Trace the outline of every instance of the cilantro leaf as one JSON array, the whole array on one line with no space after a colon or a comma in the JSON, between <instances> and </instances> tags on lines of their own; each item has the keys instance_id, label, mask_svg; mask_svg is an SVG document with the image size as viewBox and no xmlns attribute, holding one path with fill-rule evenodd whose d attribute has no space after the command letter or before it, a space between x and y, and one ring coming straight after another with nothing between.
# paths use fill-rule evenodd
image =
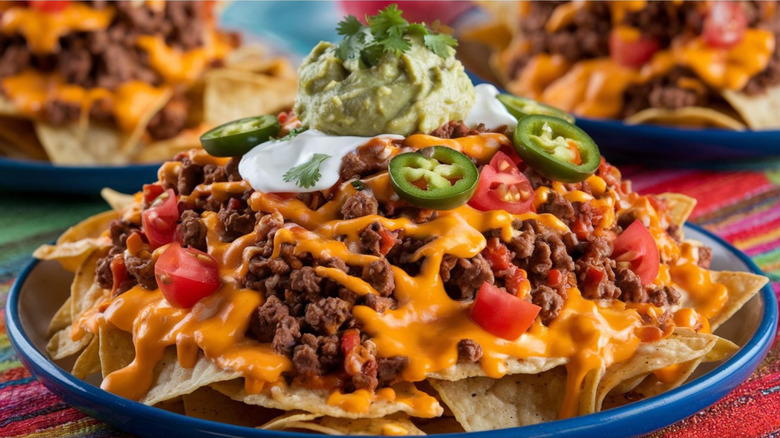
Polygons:
<instances>
[{"instance_id":1,"label":"cilantro leaf","mask_svg":"<svg viewBox=\"0 0 780 438\"><path fill-rule=\"evenodd\" d=\"M398 56L411 48L411 43L406 39L402 37L398 36L394 36L382 40L380 43L385 53L393 53Z\"/></svg>"},{"instance_id":2,"label":"cilantro leaf","mask_svg":"<svg viewBox=\"0 0 780 438\"><path fill-rule=\"evenodd\" d=\"M406 34L409 35L420 35L422 36L427 35L430 33L428 29L424 24L416 23L412 23L407 27Z\"/></svg>"},{"instance_id":3,"label":"cilantro leaf","mask_svg":"<svg viewBox=\"0 0 780 438\"><path fill-rule=\"evenodd\" d=\"M363 24L353 15L349 15L339 22L337 26L337 33L340 35L351 36L356 34L363 28Z\"/></svg>"},{"instance_id":4,"label":"cilantro leaf","mask_svg":"<svg viewBox=\"0 0 780 438\"><path fill-rule=\"evenodd\" d=\"M376 15L368 17L368 23L372 33L376 36L386 34L399 37L402 36L409 24L409 22L402 17L402 11L398 9L397 4L390 4Z\"/></svg>"},{"instance_id":5,"label":"cilantro leaf","mask_svg":"<svg viewBox=\"0 0 780 438\"><path fill-rule=\"evenodd\" d=\"M458 44L457 40L450 35L441 33L443 34L431 34L423 36L424 45L435 54L443 58L448 58L454 54L454 49Z\"/></svg>"},{"instance_id":6,"label":"cilantro leaf","mask_svg":"<svg viewBox=\"0 0 780 438\"><path fill-rule=\"evenodd\" d=\"M313 187L319 180L321 178L320 167L323 162L332 156L325 154L314 154L313 158L308 162L294 167L288 170L283 176L283 181L288 182L295 181L295 183L298 187L305 188Z\"/></svg>"},{"instance_id":7,"label":"cilantro leaf","mask_svg":"<svg viewBox=\"0 0 780 438\"><path fill-rule=\"evenodd\" d=\"M335 47L335 56L344 61L358 59L361 66L376 66L387 53L398 57L412 48L412 41L409 37L422 37L424 46L439 57L448 58L454 54L454 49L457 45L457 41L449 35L433 33L424 23L410 23L402 17L402 12L396 4L391 4L377 14L366 18L368 24L364 25L353 15L348 16L338 23L337 32L345 38Z\"/></svg>"},{"instance_id":8,"label":"cilantro leaf","mask_svg":"<svg viewBox=\"0 0 780 438\"><path fill-rule=\"evenodd\" d=\"M284 141L288 141L295 137L299 134L307 130L308 128L304 126L299 126L301 127L291 129L288 133L288 134L278 140Z\"/></svg>"}]
</instances>

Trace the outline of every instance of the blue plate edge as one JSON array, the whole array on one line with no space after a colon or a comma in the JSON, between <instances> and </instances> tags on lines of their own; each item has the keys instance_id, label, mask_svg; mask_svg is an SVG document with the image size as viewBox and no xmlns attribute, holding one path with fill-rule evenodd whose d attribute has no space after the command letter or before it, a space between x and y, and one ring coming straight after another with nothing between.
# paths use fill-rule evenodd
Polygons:
<instances>
[{"instance_id":1,"label":"blue plate edge","mask_svg":"<svg viewBox=\"0 0 780 438\"><path fill-rule=\"evenodd\" d=\"M511 432L514 436L553 437L578 436L598 432L604 437L634 436L652 432L696 413L718 401L750 376L769 351L778 323L778 310L776 297L769 282L759 292L765 304L764 313L756 332L736 354L708 373L671 391L617 408L583 416L516 428L479 432L445 435L451 437L499 437ZM185 429L190 437L194 431L201 436L305 437L320 436L304 433L268 431L203 420L165 411L117 396L92 386L73 376L52 362L34 346L23 330L18 310L21 287L39 260L32 260L21 272L11 287L5 307L8 337L26 368L50 390L64 399L81 398L95 405L111 404L122 407L133 418L156 422L176 437ZM752 259L718 236L699 226L687 223L686 226L710 238L741 260L754 274L765 275ZM113 416L102 415L80 405L77 408L121 429L149 436L141 421L129 429L126 424L118 424ZM640 412L651 409L656 420L638 422ZM631 429L617 429L614 423L632 420ZM611 424L611 430L599 430L606 424ZM707 395L706 399L697 398L697 394ZM668 422L668 418L676 418L672 423ZM58 387L55 382L64 386Z\"/></svg>"}]
</instances>

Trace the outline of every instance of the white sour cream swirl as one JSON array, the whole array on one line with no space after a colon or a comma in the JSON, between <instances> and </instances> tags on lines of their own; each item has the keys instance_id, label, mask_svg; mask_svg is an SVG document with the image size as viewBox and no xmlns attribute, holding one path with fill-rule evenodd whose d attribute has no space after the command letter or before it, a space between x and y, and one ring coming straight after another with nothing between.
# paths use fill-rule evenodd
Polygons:
<instances>
[{"instance_id":1,"label":"white sour cream swirl","mask_svg":"<svg viewBox=\"0 0 780 438\"><path fill-rule=\"evenodd\" d=\"M338 182L342 158L367 142L373 137L334 136L325 134L320 131L310 129L289 140L273 140L258 145L242 157L239 166L239 172L243 178L249 182L253 189L267 193L292 192L299 193L326 190ZM284 174L294 167L310 162L316 153L330 155L319 167L321 176L314 186L306 188L299 187L295 181L284 182ZM398 135L381 135L380 137L403 139Z\"/></svg>"}]
</instances>

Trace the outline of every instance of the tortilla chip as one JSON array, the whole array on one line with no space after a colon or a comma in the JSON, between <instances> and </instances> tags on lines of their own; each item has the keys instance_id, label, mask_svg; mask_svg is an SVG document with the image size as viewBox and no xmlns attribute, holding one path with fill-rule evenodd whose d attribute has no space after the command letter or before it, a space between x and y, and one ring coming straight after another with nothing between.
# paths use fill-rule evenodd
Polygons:
<instances>
[{"instance_id":1,"label":"tortilla chip","mask_svg":"<svg viewBox=\"0 0 780 438\"><path fill-rule=\"evenodd\" d=\"M656 342L640 344L635 353L629 360L614 365L608 368L599 383L595 401L595 409L600 410L604 399L609 392L623 382L640 376L644 376L653 371L673 365L681 364L704 357L715 345L717 341L717 336L701 333L697 333L691 330L677 328L673 334L668 337Z\"/></svg>"},{"instance_id":2,"label":"tortilla chip","mask_svg":"<svg viewBox=\"0 0 780 438\"><path fill-rule=\"evenodd\" d=\"M549 370L567 362L567 358L555 358L531 357L524 359L509 358L506 362L506 374L510 375L517 374L535 374ZM449 368L436 372L427 374L429 378L443 380L456 381L472 377L484 377L485 373L479 363L459 363Z\"/></svg>"},{"instance_id":3,"label":"tortilla chip","mask_svg":"<svg viewBox=\"0 0 780 438\"><path fill-rule=\"evenodd\" d=\"M284 430L307 430L329 435L384 435L403 436L410 435L415 436L426 435L423 431L417 428L405 414L394 414L383 418L371 418L351 419L328 417L323 417L306 421L291 421L284 424Z\"/></svg>"},{"instance_id":4,"label":"tortilla chip","mask_svg":"<svg viewBox=\"0 0 780 438\"><path fill-rule=\"evenodd\" d=\"M769 88L763 93L752 96L736 91L726 90L722 92L723 96L729 103L740 115L751 129L780 129L780 85Z\"/></svg>"},{"instance_id":5,"label":"tortilla chip","mask_svg":"<svg viewBox=\"0 0 780 438\"><path fill-rule=\"evenodd\" d=\"M741 131L747 128L745 124L740 121L736 115L730 116L725 112L710 108L700 107L685 107L676 109L650 108L640 111L624 120L626 124L638 124L647 123L676 126L703 128L723 128L737 131Z\"/></svg>"},{"instance_id":6,"label":"tortilla chip","mask_svg":"<svg viewBox=\"0 0 780 438\"><path fill-rule=\"evenodd\" d=\"M169 347L161 360L155 367L153 383L148 393L139 401L150 406L172 398L191 393L199 388L219 382L238 378L240 373L228 370L222 370L212 362L201 355L192 368L184 368L179 364L175 347Z\"/></svg>"},{"instance_id":7,"label":"tortilla chip","mask_svg":"<svg viewBox=\"0 0 780 438\"><path fill-rule=\"evenodd\" d=\"M720 272L711 272L712 280L723 285L728 289L728 300L719 314L710 320L711 331L714 331L722 324L726 321L763 287L768 281L767 277L744 272L731 272L724 271Z\"/></svg>"},{"instance_id":8,"label":"tortilla chip","mask_svg":"<svg viewBox=\"0 0 780 438\"><path fill-rule=\"evenodd\" d=\"M273 113L291 108L294 102L297 91L297 79L293 77L276 77L258 74L251 72L232 69L217 69L207 73L205 77L204 106L206 122L213 125L220 125L236 119L263 114Z\"/></svg>"},{"instance_id":9,"label":"tortilla chip","mask_svg":"<svg viewBox=\"0 0 780 438\"><path fill-rule=\"evenodd\" d=\"M134 162L156 162L168 160L180 153L195 148L201 148L200 135L207 131L208 125L203 125L190 129L185 130L172 138L151 143L143 147L134 158Z\"/></svg>"},{"instance_id":10,"label":"tortilla chip","mask_svg":"<svg viewBox=\"0 0 780 438\"><path fill-rule=\"evenodd\" d=\"M97 337L93 337L89 344L77 359L73 367L71 374L78 378L83 379L91 375L101 371L99 352L99 340Z\"/></svg>"},{"instance_id":11,"label":"tortilla chip","mask_svg":"<svg viewBox=\"0 0 780 438\"><path fill-rule=\"evenodd\" d=\"M75 272L92 252L99 248L108 246L112 243L108 235L103 235L111 221L119 217L116 211L108 211L90 217L66 230L58 239L56 245L42 245L32 254L35 258L43 260L56 260L68 271Z\"/></svg>"},{"instance_id":12,"label":"tortilla chip","mask_svg":"<svg viewBox=\"0 0 780 438\"><path fill-rule=\"evenodd\" d=\"M425 433L429 435L451 433L461 433L465 432L463 426L452 416L448 416L444 416L427 419L414 418L413 421L416 426Z\"/></svg>"},{"instance_id":13,"label":"tortilla chip","mask_svg":"<svg viewBox=\"0 0 780 438\"><path fill-rule=\"evenodd\" d=\"M46 337L51 337L58 331L70 326L72 324L73 320L71 316L72 297L69 296L67 300L63 304L57 311L50 322Z\"/></svg>"},{"instance_id":14,"label":"tortilla chip","mask_svg":"<svg viewBox=\"0 0 780 438\"><path fill-rule=\"evenodd\" d=\"M185 415L185 406L183 396L175 398L158 403L154 407L178 414Z\"/></svg>"},{"instance_id":15,"label":"tortilla chip","mask_svg":"<svg viewBox=\"0 0 780 438\"><path fill-rule=\"evenodd\" d=\"M46 349L50 357L54 360L60 360L78 353L88 346L92 340L93 334L87 333L79 339L74 341L71 337L71 327L67 327L56 332L49 340L47 344Z\"/></svg>"},{"instance_id":16,"label":"tortilla chip","mask_svg":"<svg viewBox=\"0 0 780 438\"><path fill-rule=\"evenodd\" d=\"M74 279L71 285L71 316L74 322L78 320L81 315L109 295L110 291L101 287L95 280L95 273L97 269L97 262L101 255L96 252L94 252L89 255L76 272Z\"/></svg>"},{"instance_id":17,"label":"tortilla chip","mask_svg":"<svg viewBox=\"0 0 780 438\"><path fill-rule=\"evenodd\" d=\"M28 120L14 117L0 116L0 153L9 157L19 159L48 160L48 156L39 141L35 132L34 126L32 122Z\"/></svg>"},{"instance_id":18,"label":"tortilla chip","mask_svg":"<svg viewBox=\"0 0 780 438\"><path fill-rule=\"evenodd\" d=\"M122 211L129 206L135 203L135 196L133 195L124 194L107 187L106 187L101 190L100 194L103 199L109 204L114 211Z\"/></svg>"},{"instance_id":19,"label":"tortilla chip","mask_svg":"<svg viewBox=\"0 0 780 438\"><path fill-rule=\"evenodd\" d=\"M453 382L433 379L429 381L439 393L443 401L452 411L455 417L467 432L515 427L555 420L562 405L566 386L566 373L564 367L560 366L539 374L524 374L508 375L500 379L494 379L486 377L476 377Z\"/></svg>"},{"instance_id":20,"label":"tortilla chip","mask_svg":"<svg viewBox=\"0 0 780 438\"><path fill-rule=\"evenodd\" d=\"M128 161L128 156L122 152L122 145L127 141L116 128L100 124L91 124L84 131L78 123L59 126L39 122L35 124L36 132L41 143L52 163L60 165L122 164Z\"/></svg>"},{"instance_id":21,"label":"tortilla chip","mask_svg":"<svg viewBox=\"0 0 780 438\"><path fill-rule=\"evenodd\" d=\"M284 411L269 409L237 402L209 387L202 387L191 393L183 395L182 399L184 407L184 413L188 416L213 421L249 427L254 427L283 415Z\"/></svg>"},{"instance_id":22,"label":"tortilla chip","mask_svg":"<svg viewBox=\"0 0 780 438\"><path fill-rule=\"evenodd\" d=\"M294 411L289 411L282 415L260 426L261 429L276 430L284 430L287 424L294 422L300 422L314 420L322 415L292 410Z\"/></svg>"},{"instance_id":23,"label":"tortilla chip","mask_svg":"<svg viewBox=\"0 0 780 438\"><path fill-rule=\"evenodd\" d=\"M99 328L99 354L102 377L104 378L109 374L125 367L131 363L135 356L135 352L132 338L132 334L122 331L101 318Z\"/></svg>"},{"instance_id":24,"label":"tortilla chip","mask_svg":"<svg viewBox=\"0 0 780 438\"><path fill-rule=\"evenodd\" d=\"M367 412L362 413L347 411L338 406L331 405L327 403L330 392L326 390L316 390L293 386L272 385L258 394L247 394L244 390L243 380L237 379L212 385L213 388L235 400L241 401L245 403L283 410L302 410L317 414L335 417L356 419L361 418L375 418L382 417L399 412L414 413L414 407L404 403L385 400L377 400L373 402ZM433 416L442 415L443 409L437 404L438 409L433 412ZM400 385L393 388L398 392L406 390Z\"/></svg>"},{"instance_id":25,"label":"tortilla chip","mask_svg":"<svg viewBox=\"0 0 780 438\"><path fill-rule=\"evenodd\" d=\"M666 202L668 216L673 223L679 227L682 227L689 217L695 208L697 201L695 198L681 194L667 192L656 195L656 198L663 200Z\"/></svg>"}]
</instances>

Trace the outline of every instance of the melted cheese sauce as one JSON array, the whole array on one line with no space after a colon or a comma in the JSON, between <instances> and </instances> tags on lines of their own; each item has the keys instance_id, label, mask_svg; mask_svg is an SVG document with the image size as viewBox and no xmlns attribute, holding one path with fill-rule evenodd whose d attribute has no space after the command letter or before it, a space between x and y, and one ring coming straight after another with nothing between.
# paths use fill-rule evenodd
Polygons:
<instances>
[{"instance_id":1,"label":"melted cheese sauce","mask_svg":"<svg viewBox=\"0 0 780 438\"><path fill-rule=\"evenodd\" d=\"M657 321L663 311L650 305L584 299L576 287L569 288L566 301L558 317L546 327L537 320L527 332L515 340L498 339L470 320L470 302L451 300L445 290L439 274L443 256L449 254L466 259L477 255L486 247L486 231L497 230L502 240L509 241L517 231L512 228L513 219L533 219L551 229L566 233L569 227L553 215L529 212L516 216L500 210L480 212L467 205L443 212L429 222L417 223L405 217L393 218L371 215L350 220L340 220L340 208L357 190L347 182L340 184L331 200L315 211L296 198L284 198L269 192L255 191L248 201L253 211L282 214L287 224L274 235L272 258L280 256L282 244L292 244L295 255L309 254L318 259L338 258L352 266L366 266L378 258L349 250L360 240L360 232L375 221L390 230L402 230L406 236L433 238L414 253L413 259L420 262L420 273L413 276L393 266L397 307L380 314L366 306L354 306L353 313L376 346L378 358L404 354L410 362L401 375L408 383L425 379L429 373L445 370L458 362L457 343L464 338L475 340L484 350L479 364L486 375L497 379L507 373L506 359L565 358L568 374L567 389L560 417L576 416L582 382L589 372L629 359L641 342L653 342L670 333L659 330ZM180 365L191 368L200 352L219 366L243 374L247 393L258 393L273 385L286 385L282 374L294 371L289 358L275 355L269 346L245 337L252 311L265 300L260 292L241 288L240 281L246 274L259 237L253 232L230 243L221 242L215 230L219 227L215 212L205 213L208 252L218 260L223 284L217 292L197 303L192 309L177 309L167 305L159 290L148 291L138 287L96 306L76 322L75 337L94 331L100 318L133 335L136 354L132 364L107 376L101 387L125 397L139 399L150 389L155 365L169 346L176 346ZM634 194L625 195L608 186L603 179L595 175L584 182L592 194L560 183L536 192L540 203L552 190L573 201L585 203L601 212L601 219L593 227L593 234L609 233L618 212L631 209L642 215L651 231L658 237L666 223L666 216L655 211L647 198ZM713 284L706 273L683 256L672 240L669 251L670 265L664 265L656 281L681 286L696 304L694 313L681 313L673 319L689 325L714 316L722 306L722 285ZM307 383L294 380L303 386L331 389L328 403L352 412L366 412L374 400L400 400L413 407L415 416L436 416L436 399L410 387L400 395L391 389L340 393L337 380L326 376ZM182 197L185 202L210 195L221 201L248 189L248 181L199 185L191 195ZM337 270L320 266L316 272L362 295L377 293L367 282ZM364 179L365 186L382 202L392 202L394 195L386 171ZM492 137L474 136L451 140L462 150L485 150ZM198 164L225 164L225 159L212 158L203 151L191 151L190 158ZM162 180L177 175L181 163L168 162L158 172ZM405 146L433 141L427 136L406 138ZM397 153L401 146L389 144L390 153ZM472 146L481 141L482 147Z\"/></svg>"},{"instance_id":2,"label":"melted cheese sauce","mask_svg":"<svg viewBox=\"0 0 780 438\"><path fill-rule=\"evenodd\" d=\"M114 10L110 8L100 9L94 9L83 3L73 2L61 11L54 13L40 11L32 8L20 7L13 7L3 12L0 18L0 29L5 35L22 34L32 52L38 54L45 54L54 52L59 46L59 38L72 32L103 30L107 28L114 16Z\"/></svg>"}]
</instances>

